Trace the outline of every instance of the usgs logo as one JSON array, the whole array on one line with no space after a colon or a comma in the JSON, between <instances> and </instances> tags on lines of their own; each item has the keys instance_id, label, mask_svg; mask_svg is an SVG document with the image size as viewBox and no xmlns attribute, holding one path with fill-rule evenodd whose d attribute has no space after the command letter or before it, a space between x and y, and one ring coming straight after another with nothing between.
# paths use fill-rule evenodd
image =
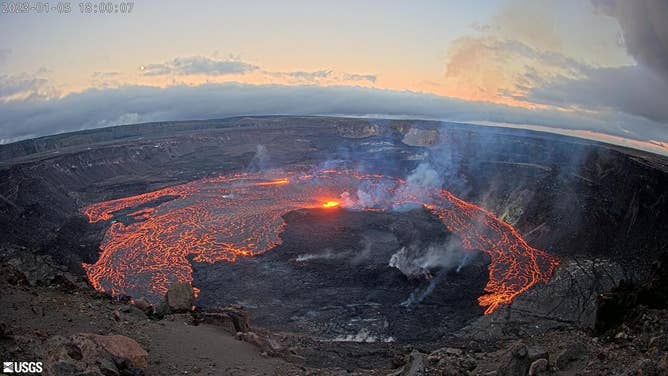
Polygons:
<instances>
[{"instance_id":1,"label":"usgs logo","mask_svg":"<svg viewBox=\"0 0 668 376\"><path fill-rule=\"evenodd\" d=\"M43 369L42 366L42 362L3 362L3 373L7 374L20 373L42 373Z\"/></svg>"}]
</instances>

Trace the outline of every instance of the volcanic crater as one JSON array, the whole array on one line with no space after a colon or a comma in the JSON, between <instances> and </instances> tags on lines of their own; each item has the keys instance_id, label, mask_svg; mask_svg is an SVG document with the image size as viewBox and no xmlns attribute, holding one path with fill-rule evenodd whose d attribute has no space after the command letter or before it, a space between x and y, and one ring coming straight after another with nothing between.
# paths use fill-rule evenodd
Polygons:
<instances>
[{"instance_id":1,"label":"volcanic crater","mask_svg":"<svg viewBox=\"0 0 668 376\"><path fill-rule=\"evenodd\" d=\"M537 132L427 121L347 119L315 117L258 117L178 123L157 123L101 129L22 142L0 147L2 180L0 184L2 241L36 247L82 274L101 292L159 301L172 281L191 282L198 290L197 306L215 308L238 303L250 311L255 324L274 330L303 333L324 342L439 343L475 339L486 341L522 336L560 326L594 327L597 297L627 279L642 281L666 244L667 161L663 157L600 143Z\"/></svg>"}]
</instances>

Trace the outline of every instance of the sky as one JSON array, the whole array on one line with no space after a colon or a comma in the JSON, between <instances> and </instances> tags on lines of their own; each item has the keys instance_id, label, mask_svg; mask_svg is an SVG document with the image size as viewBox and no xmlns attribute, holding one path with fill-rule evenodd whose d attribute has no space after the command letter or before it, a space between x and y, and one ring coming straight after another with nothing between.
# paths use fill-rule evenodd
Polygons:
<instances>
[{"instance_id":1,"label":"sky","mask_svg":"<svg viewBox=\"0 0 668 376\"><path fill-rule=\"evenodd\" d=\"M0 12L0 143L83 129L140 122L216 118L240 115L324 115L427 118L538 129L597 139L668 154L668 22L668 3L664 0L548 0L396 1L389 0L289 1L142 1L136 1L130 14L84 14L77 3L72 1L70 14L38 14L34 9L25 14L6 13L4 0Z\"/></svg>"}]
</instances>

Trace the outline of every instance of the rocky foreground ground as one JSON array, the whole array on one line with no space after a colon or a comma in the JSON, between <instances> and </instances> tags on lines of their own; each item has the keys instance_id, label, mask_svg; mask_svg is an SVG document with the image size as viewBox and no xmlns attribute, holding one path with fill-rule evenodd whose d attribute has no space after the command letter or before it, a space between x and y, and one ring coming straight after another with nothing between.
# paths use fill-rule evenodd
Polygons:
<instances>
[{"instance_id":1,"label":"rocky foreground ground","mask_svg":"<svg viewBox=\"0 0 668 376\"><path fill-rule=\"evenodd\" d=\"M82 279L53 262L49 256L36 255L26 248L0 247L0 350L4 361L43 361L46 374L63 375L389 375L668 375L668 310L642 306L628 307L642 301L642 289L619 291L609 299L617 299L614 308L623 313L601 324L598 335L576 329L559 329L519 340L482 345L474 341L461 345L427 351L418 344L376 344L322 341L292 333L272 333L252 325L252 319L240 306L206 311L192 307L192 289L187 285L173 285L162 304L155 308L141 300L120 299L96 292Z\"/></svg>"}]
</instances>

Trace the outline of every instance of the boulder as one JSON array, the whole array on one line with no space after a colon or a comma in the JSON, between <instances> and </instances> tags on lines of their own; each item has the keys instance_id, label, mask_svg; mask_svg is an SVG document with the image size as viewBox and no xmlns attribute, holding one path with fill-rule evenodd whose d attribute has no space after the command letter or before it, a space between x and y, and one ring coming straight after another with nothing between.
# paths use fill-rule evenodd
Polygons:
<instances>
[{"instance_id":1,"label":"boulder","mask_svg":"<svg viewBox=\"0 0 668 376\"><path fill-rule=\"evenodd\" d=\"M114 363L111 360L103 358L98 361L98 369L99 367L101 373L106 376L116 376L120 375L120 373L118 369Z\"/></svg>"},{"instance_id":2,"label":"boulder","mask_svg":"<svg viewBox=\"0 0 668 376\"><path fill-rule=\"evenodd\" d=\"M166 299L163 299L157 307L155 307L153 312L152 317L156 319L162 319L167 315L171 313L170 307L169 307Z\"/></svg>"},{"instance_id":3,"label":"boulder","mask_svg":"<svg viewBox=\"0 0 668 376\"><path fill-rule=\"evenodd\" d=\"M132 304L147 315L149 315L153 314L154 309L152 305L145 299L144 298L140 298L135 300L134 301L133 299Z\"/></svg>"},{"instance_id":4,"label":"boulder","mask_svg":"<svg viewBox=\"0 0 668 376\"><path fill-rule=\"evenodd\" d=\"M532 362L541 359L546 359L549 363L549 355L548 351L541 347L529 347L528 350L528 356L530 361Z\"/></svg>"},{"instance_id":5,"label":"boulder","mask_svg":"<svg viewBox=\"0 0 668 376\"><path fill-rule=\"evenodd\" d=\"M86 370L98 359L109 355L103 350L90 338L84 335L74 335L70 337L56 336L49 337L44 346L44 352L42 356L46 364L46 368L60 369L58 370L71 369ZM53 373L60 374L58 372Z\"/></svg>"},{"instance_id":6,"label":"boulder","mask_svg":"<svg viewBox=\"0 0 668 376\"><path fill-rule=\"evenodd\" d=\"M120 335L111 335L105 336L103 335L89 334L90 338L109 353L116 358L127 361L132 367L142 369L146 368L148 365L148 354L137 342L130 338Z\"/></svg>"},{"instance_id":7,"label":"boulder","mask_svg":"<svg viewBox=\"0 0 668 376\"><path fill-rule=\"evenodd\" d=\"M428 370L433 373L435 369L445 372L448 375L466 375L473 371L477 367L477 363L475 359L461 349L457 348L447 347L432 351L427 358L432 367Z\"/></svg>"},{"instance_id":8,"label":"boulder","mask_svg":"<svg viewBox=\"0 0 668 376\"><path fill-rule=\"evenodd\" d=\"M497 370L497 376L522 376L527 375L531 364L531 360L529 357L529 351L526 345L520 343L511 347L500 362L501 364Z\"/></svg>"},{"instance_id":9,"label":"boulder","mask_svg":"<svg viewBox=\"0 0 668 376\"><path fill-rule=\"evenodd\" d=\"M285 348L275 339L268 335L259 334L254 332L249 331L247 332L237 332L237 339L244 341L253 345L261 349L262 352L268 355L272 356L276 356L284 352Z\"/></svg>"},{"instance_id":10,"label":"boulder","mask_svg":"<svg viewBox=\"0 0 668 376\"><path fill-rule=\"evenodd\" d=\"M535 376L540 375L546 372L548 368L549 363L547 359L543 358L541 358L531 363L529 370L529 376Z\"/></svg>"},{"instance_id":11,"label":"boulder","mask_svg":"<svg viewBox=\"0 0 668 376\"><path fill-rule=\"evenodd\" d=\"M261 348L264 344L264 342L261 337L257 334L253 332L248 332L240 333L242 332L238 333L237 334L237 339L241 340L254 345Z\"/></svg>"},{"instance_id":12,"label":"boulder","mask_svg":"<svg viewBox=\"0 0 668 376\"><path fill-rule=\"evenodd\" d=\"M89 333L81 333L69 337L53 336L40 345L40 359L44 360L45 374L64 375L104 375L139 374L148 364L148 354L133 340L125 336L115 335L106 336Z\"/></svg>"},{"instance_id":13,"label":"boulder","mask_svg":"<svg viewBox=\"0 0 668 376\"><path fill-rule=\"evenodd\" d=\"M426 370L424 354L423 354L416 350L414 350L410 353L408 361L402 368L395 372L390 374L392 376L427 376Z\"/></svg>"},{"instance_id":14,"label":"boulder","mask_svg":"<svg viewBox=\"0 0 668 376\"><path fill-rule=\"evenodd\" d=\"M190 283L182 282L178 282L170 285L166 295L166 302L169 309L173 312L181 313L191 311L195 298L193 289Z\"/></svg>"},{"instance_id":15,"label":"boulder","mask_svg":"<svg viewBox=\"0 0 668 376\"><path fill-rule=\"evenodd\" d=\"M578 342L571 345L559 353L556 359L555 365L561 370L567 369L570 365L572 363L586 358L588 351L585 345Z\"/></svg>"},{"instance_id":16,"label":"boulder","mask_svg":"<svg viewBox=\"0 0 668 376\"><path fill-rule=\"evenodd\" d=\"M458 356L463 354L463 350L456 348L455 348L448 347L444 349L444 353L450 355L454 355Z\"/></svg>"},{"instance_id":17,"label":"boulder","mask_svg":"<svg viewBox=\"0 0 668 376\"><path fill-rule=\"evenodd\" d=\"M218 311L212 312L194 312L193 315L196 325L202 323L220 326L232 333L235 334L239 332L246 332L250 331L250 316L248 312L240 306L233 305Z\"/></svg>"}]
</instances>

